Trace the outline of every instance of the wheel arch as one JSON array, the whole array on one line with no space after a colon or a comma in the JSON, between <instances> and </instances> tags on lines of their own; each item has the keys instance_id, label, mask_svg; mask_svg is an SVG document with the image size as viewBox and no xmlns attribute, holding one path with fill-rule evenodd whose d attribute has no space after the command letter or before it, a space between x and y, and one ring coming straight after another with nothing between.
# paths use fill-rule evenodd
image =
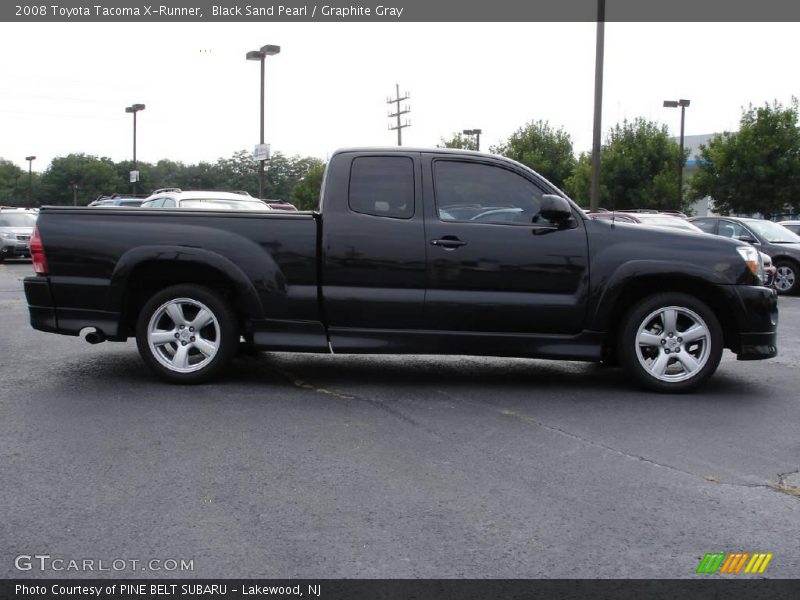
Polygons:
<instances>
[{"instance_id":1,"label":"wheel arch","mask_svg":"<svg viewBox=\"0 0 800 600\"><path fill-rule=\"evenodd\" d=\"M263 318L264 308L255 288L246 274L232 261L214 252L195 248L158 246L135 248L123 255L118 262L112 275L109 290L109 307L120 314L120 334L125 336L133 332L139 312L149 298L159 290L181 283L202 285L221 293L232 305L242 324L250 319Z\"/></svg>"},{"instance_id":2,"label":"wheel arch","mask_svg":"<svg viewBox=\"0 0 800 600\"><path fill-rule=\"evenodd\" d=\"M738 330L736 318L730 304L729 297L719 286L704 279L684 274L650 274L628 279L616 289L613 298L605 298L597 312L595 326L606 332L604 355L614 354L624 316L633 306L648 296L666 292L677 292L686 294L700 300L710 308L719 321L724 336L723 345L727 348L734 348L738 343Z\"/></svg>"}]
</instances>

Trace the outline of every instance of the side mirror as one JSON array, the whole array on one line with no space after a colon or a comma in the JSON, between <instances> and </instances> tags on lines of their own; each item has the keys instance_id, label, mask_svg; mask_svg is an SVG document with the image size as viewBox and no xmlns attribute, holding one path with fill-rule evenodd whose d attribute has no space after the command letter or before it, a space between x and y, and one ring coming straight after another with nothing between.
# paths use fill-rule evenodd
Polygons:
<instances>
[{"instance_id":1,"label":"side mirror","mask_svg":"<svg viewBox=\"0 0 800 600\"><path fill-rule=\"evenodd\" d=\"M758 242L756 239L749 235L742 235L737 237L737 239L744 242L751 244L758 244Z\"/></svg>"},{"instance_id":2,"label":"side mirror","mask_svg":"<svg viewBox=\"0 0 800 600\"><path fill-rule=\"evenodd\" d=\"M562 225L570 220L573 217L571 208L567 200L560 196L551 194L544 194L541 199L540 210L539 214L544 218L554 223Z\"/></svg>"}]
</instances>

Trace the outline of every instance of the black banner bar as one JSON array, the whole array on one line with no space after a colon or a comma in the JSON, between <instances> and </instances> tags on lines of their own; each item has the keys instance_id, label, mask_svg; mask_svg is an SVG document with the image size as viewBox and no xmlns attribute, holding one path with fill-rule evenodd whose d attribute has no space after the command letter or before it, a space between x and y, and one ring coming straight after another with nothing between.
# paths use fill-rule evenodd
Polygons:
<instances>
[{"instance_id":1,"label":"black banner bar","mask_svg":"<svg viewBox=\"0 0 800 600\"><path fill-rule=\"evenodd\" d=\"M133 580L129 579L3 580L0 584L0 597L4 600L166 600L188 599L241 600L287 599L330 600L483 600L635 599L639 600L665 598L686 600L696 598L724 598L728 600L744 600L797 598L798 580L764 580L737 578L699 578L692 580L329 580Z\"/></svg>"},{"instance_id":2,"label":"black banner bar","mask_svg":"<svg viewBox=\"0 0 800 600\"><path fill-rule=\"evenodd\" d=\"M0 21L23 22L353 22L588 22L596 20L598 0L384 0L325 0L321 1L283 0L276 2L269 0L174 0L163 2L119 0L13 0L0 3ZM800 21L800 3L786 0L606 0L606 21L613 22L767 22Z\"/></svg>"}]
</instances>

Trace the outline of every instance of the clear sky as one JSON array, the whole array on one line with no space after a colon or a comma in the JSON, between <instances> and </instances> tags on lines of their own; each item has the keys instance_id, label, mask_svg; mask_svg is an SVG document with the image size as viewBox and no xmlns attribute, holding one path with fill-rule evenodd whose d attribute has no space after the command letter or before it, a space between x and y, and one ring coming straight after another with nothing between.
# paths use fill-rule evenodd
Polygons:
<instances>
[{"instance_id":1,"label":"clear sky","mask_svg":"<svg viewBox=\"0 0 800 600\"><path fill-rule=\"evenodd\" d=\"M246 52L267 44L281 45L282 52L267 61L266 136L274 151L324 158L337 147L363 145L394 145L397 134L388 130L386 97L394 93L395 82L411 94L411 127L404 130L404 145L435 146L441 137L466 128L483 128L482 150L502 140L528 120L545 119L571 133L577 153L591 148L593 106L595 23L385 23L165 23L149 24L101 23L0 24L0 156L27 168L25 155L38 155L33 169L42 171L53 157L77 151L122 160L132 156L132 119L123 109L134 102L147 104L138 117L138 159L151 162L163 158L188 162L213 161L258 142L259 63L244 60ZM640 116L666 123L677 136L680 111L661 107L664 99L690 98L686 135L737 129L742 106L776 99L787 103L800 89L795 61L800 54L800 24L698 23L608 23L606 31L603 131L625 118Z\"/></svg>"}]
</instances>

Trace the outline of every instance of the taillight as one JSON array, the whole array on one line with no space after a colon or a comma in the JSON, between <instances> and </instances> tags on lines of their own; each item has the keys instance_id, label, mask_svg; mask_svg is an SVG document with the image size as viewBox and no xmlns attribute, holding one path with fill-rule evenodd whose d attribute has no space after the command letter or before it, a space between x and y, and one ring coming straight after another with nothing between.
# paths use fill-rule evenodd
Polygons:
<instances>
[{"instance_id":1,"label":"taillight","mask_svg":"<svg viewBox=\"0 0 800 600\"><path fill-rule=\"evenodd\" d=\"M32 257L34 271L38 274L42 275L46 275L48 271L47 263L43 245L39 232L38 227L35 227L30 241L30 250Z\"/></svg>"}]
</instances>

